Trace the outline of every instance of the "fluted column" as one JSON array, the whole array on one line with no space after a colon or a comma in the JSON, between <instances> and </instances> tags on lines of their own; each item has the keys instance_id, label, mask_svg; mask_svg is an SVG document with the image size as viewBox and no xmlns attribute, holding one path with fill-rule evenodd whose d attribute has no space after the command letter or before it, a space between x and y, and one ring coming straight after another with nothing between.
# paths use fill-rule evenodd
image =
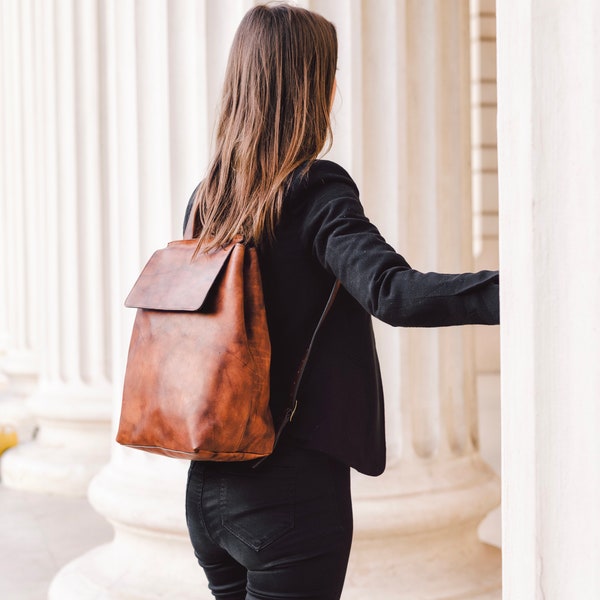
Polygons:
<instances>
[{"instance_id":1,"label":"fluted column","mask_svg":"<svg viewBox=\"0 0 600 600\"><path fill-rule=\"evenodd\" d=\"M34 430L35 423L23 400L36 385L38 370L38 339L40 248L37 242L39 221L36 203L39 190L35 176L34 166L36 139L31 115L34 103L33 78L33 40L31 32L24 25L31 16L31 3L8 0L3 3L0 42L0 51L2 86L2 153L1 159L2 181L2 249L3 287L0 310L5 315L4 350L0 356L0 370L5 387L0 393L0 422L8 422L17 426L20 439L30 438Z\"/></svg>"},{"instance_id":2,"label":"fluted column","mask_svg":"<svg viewBox=\"0 0 600 600\"><path fill-rule=\"evenodd\" d=\"M228 50L236 27L249 3L240 1L190 2L183 0L140 3L118 0L109 0L100 4L105 30L107 83L110 222L113 235L111 253L114 325L114 371L116 383L113 416L116 424L120 406L120 392L134 312L123 308L122 302L152 251L181 236L184 209L207 164L209 142ZM115 540L110 544L96 549L67 565L55 578L50 589L51 600L79 600L96 597L197 599L210 597L205 578L194 557L185 524L184 501L187 463L114 446L110 462L93 481L88 495L93 506L115 526Z\"/></svg>"},{"instance_id":3,"label":"fluted column","mask_svg":"<svg viewBox=\"0 0 600 600\"><path fill-rule=\"evenodd\" d=\"M8 272L8 248L6 242L8 227L7 219L8 215L8 177L6 161L6 156L9 149L7 130L9 117L6 105L9 92L9 83L6 70L7 64L7 38L5 32L5 23L9 20L6 12L0 11L0 97L4 99L0 114L0 245L0 394L5 390L8 384L8 379L1 366L1 361L7 350L9 341L8 306L9 299Z\"/></svg>"},{"instance_id":4,"label":"fluted column","mask_svg":"<svg viewBox=\"0 0 600 600\"><path fill-rule=\"evenodd\" d=\"M20 3L23 14L21 31L29 40L33 59L30 67L31 87L36 92L30 106L25 103L28 127L35 127L36 154L29 157L32 167L24 170L25 180L36 183L42 225L39 234L41 252L37 259L40 295L35 301L42 315L41 340L41 371L39 384L27 402L40 427L36 440L9 450L3 458L3 482L10 487L84 496L91 478L108 459L111 409L110 326L107 301L110 290L108 283L108 258L105 244L108 228L100 152L100 104L98 20L96 0L48 2L26 1Z\"/></svg>"},{"instance_id":5,"label":"fluted column","mask_svg":"<svg viewBox=\"0 0 600 600\"><path fill-rule=\"evenodd\" d=\"M500 598L500 552L480 542L476 533L479 522L499 501L499 480L479 456L472 328L397 331L378 324L376 329L384 377L388 431L388 468L383 476L374 481L357 475L354 480L355 537L344 598L457 598ZM352 171L360 174L367 213L415 268L425 271L459 272L472 269L469 68L469 12L468 1L441 2L417 0L400 3L377 2L357 14L361 24L361 64L353 64L353 76L362 81L362 153L353 155Z\"/></svg>"},{"instance_id":6,"label":"fluted column","mask_svg":"<svg viewBox=\"0 0 600 600\"><path fill-rule=\"evenodd\" d=\"M559 1L505 0L498 2L498 130L502 288L502 382L504 599L509 600L593 600L600 597L600 520L597 515L600 504L600 369L600 278L597 273L600 256L600 78L600 5L594 0Z\"/></svg>"},{"instance_id":7,"label":"fluted column","mask_svg":"<svg viewBox=\"0 0 600 600\"><path fill-rule=\"evenodd\" d=\"M6 23L11 21L5 11L0 11L0 97L4 99L0 111L0 258L0 394L7 387L8 378L3 371L1 364L2 359L8 349L9 339L8 305L9 301L8 270L8 254L9 250L6 241L8 230L8 214L9 176L7 170L7 161L6 157L10 147L8 140L9 115L6 105L9 95L9 79L7 72L8 39L6 33Z\"/></svg>"}]
</instances>

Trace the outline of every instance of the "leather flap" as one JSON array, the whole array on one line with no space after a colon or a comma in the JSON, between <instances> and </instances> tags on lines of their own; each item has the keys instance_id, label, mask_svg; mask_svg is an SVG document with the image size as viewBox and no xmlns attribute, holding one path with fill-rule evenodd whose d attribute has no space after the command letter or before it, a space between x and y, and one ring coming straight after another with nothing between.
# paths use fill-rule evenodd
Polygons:
<instances>
[{"instance_id":1,"label":"leather flap","mask_svg":"<svg viewBox=\"0 0 600 600\"><path fill-rule=\"evenodd\" d=\"M213 284L233 250L235 244L207 253L199 253L192 259L197 244L197 240L182 240L169 243L167 247L156 251L145 266L125 302L126 307L171 311L195 311L201 308Z\"/></svg>"}]
</instances>

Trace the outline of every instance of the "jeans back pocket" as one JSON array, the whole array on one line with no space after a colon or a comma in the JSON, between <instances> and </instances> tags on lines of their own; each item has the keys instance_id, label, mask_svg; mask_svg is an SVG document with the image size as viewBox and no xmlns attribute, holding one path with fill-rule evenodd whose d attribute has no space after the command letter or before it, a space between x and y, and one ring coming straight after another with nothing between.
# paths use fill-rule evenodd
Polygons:
<instances>
[{"instance_id":1,"label":"jeans back pocket","mask_svg":"<svg viewBox=\"0 0 600 600\"><path fill-rule=\"evenodd\" d=\"M255 551L259 551L277 540L294 527L295 468L291 467L272 467L268 468L229 473L220 480L220 503L222 526L237 538Z\"/></svg>"}]
</instances>

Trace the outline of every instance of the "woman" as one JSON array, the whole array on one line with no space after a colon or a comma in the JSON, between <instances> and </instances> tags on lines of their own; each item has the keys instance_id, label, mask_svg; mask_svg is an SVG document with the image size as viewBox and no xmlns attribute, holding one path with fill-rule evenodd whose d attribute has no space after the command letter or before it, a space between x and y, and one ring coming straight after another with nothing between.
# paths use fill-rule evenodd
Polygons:
<instances>
[{"instance_id":1,"label":"woman","mask_svg":"<svg viewBox=\"0 0 600 600\"><path fill-rule=\"evenodd\" d=\"M282 420L294 376L336 279L342 286L317 338L301 384L298 410L272 455L257 468L248 463L191 463L186 502L188 528L195 552L216 599L337 599L341 594L352 537L350 466L368 475L379 475L385 467L385 446L381 382L371 323L371 315L395 326L444 326L470 323L497 324L499 319L497 271L450 275L416 272L385 241L364 215L355 184L341 166L317 158L330 138L330 111L335 88L337 42L334 26L316 13L285 5L253 7L244 17L234 39L227 68L215 152L206 177L189 202L185 223L193 212L201 243L220 247L239 235L258 247L272 350L271 379L271 409L276 424Z\"/></svg>"}]
</instances>

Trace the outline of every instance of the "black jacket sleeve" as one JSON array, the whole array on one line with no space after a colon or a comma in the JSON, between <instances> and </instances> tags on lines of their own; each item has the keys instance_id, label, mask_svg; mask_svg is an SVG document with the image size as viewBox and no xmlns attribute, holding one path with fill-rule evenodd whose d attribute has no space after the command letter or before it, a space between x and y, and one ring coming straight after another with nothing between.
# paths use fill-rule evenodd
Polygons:
<instances>
[{"instance_id":1,"label":"black jacket sleeve","mask_svg":"<svg viewBox=\"0 0 600 600\"><path fill-rule=\"evenodd\" d=\"M431 327L467 324L499 324L499 276L497 271L485 271L457 274L423 273L411 268L405 259L386 243L376 227L365 216L356 186L351 178L340 166L328 161L317 161L295 195L295 202L303 214L302 240L322 266L339 280L345 289L371 314L390 325L413 327Z\"/></svg>"}]
</instances>

